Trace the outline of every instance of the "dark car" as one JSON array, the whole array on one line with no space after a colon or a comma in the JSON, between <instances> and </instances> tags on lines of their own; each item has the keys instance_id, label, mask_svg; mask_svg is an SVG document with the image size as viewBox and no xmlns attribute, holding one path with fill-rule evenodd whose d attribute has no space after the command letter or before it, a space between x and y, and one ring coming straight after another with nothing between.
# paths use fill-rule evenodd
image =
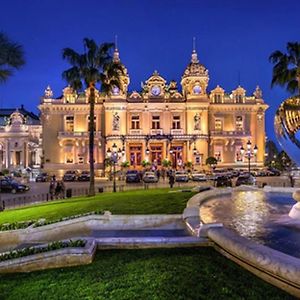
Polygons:
<instances>
[{"instance_id":1,"label":"dark car","mask_svg":"<svg viewBox=\"0 0 300 300\"><path fill-rule=\"evenodd\" d=\"M78 181L89 181L90 179L90 172L88 171L82 171L80 175L78 177Z\"/></svg>"},{"instance_id":2,"label":"dark car","mask_svg":"<svg viewBox=\"0 0 300 300\"><path fill-rule=\"evenodd\" d=\"M230 187L232 186L232 182L230 177L226 176L218 176L215 181L215 186L218 187Z\"/></svg>"},{"instance_id":3,"label":"dark car","mask_svg":"<svg viewBox=\"0 0 300 300\"><path fill-rule=\"evenodd\" d=\"M279 170L274 168L268 168L267 173L268 176L280 176L280 174L281 174Z\"/></svg>"},{"instance_id":4,"label":"dark car","mask_svg":"<svg viewBox=\"0 0 300 300\"><path fill-rule=\"evenodd\" d=\"M247 174L243 174L238 177L236 182L236 186L245 185L254 185L255 183L255 177L251 175Z\"/></svg>"},{"instance_id":5,"label":"dark car","mask_svg":"<svg viewBox=\"0 0 300 300\"><path fill-rule=\"evenodd\" d=\"M141 177L139 171L135 170L128 170L126 173L126 183L139 183L141 181Z\"/></svg>"},{"instance_id":6,"label":"dark car","mask_svg":"<svg viewBox=\"0 0 300 300\"><path fill-rule=\"evenodd\" d=\"M5 178L4 179L0 179L0 192L10 192L14 194L18 192L24 192L29 190L30 189L29 186L20 183L16 181Z\"/></svg>"},{"instance_id":7,"label":"dark car","mask_svg":"<svg viewBox=\"0 0 300 300\"><path fill-rule=\"evenodd\" d=\"M66 172L63 177L63 181L76 181L78 176L77 172L72 170L70 171L66 171Z\"/></svg>"},{"instance_id":8,"label":"dark car","mask_svg":"<svg viewBox=\"0 0 300 300\"><path fill-rule=\"evenodd\" d=\"M50 176L46 173L42 173L38 174L35 180L37 182L46 182L50 180Z\"/></svg>"}]
</instances>

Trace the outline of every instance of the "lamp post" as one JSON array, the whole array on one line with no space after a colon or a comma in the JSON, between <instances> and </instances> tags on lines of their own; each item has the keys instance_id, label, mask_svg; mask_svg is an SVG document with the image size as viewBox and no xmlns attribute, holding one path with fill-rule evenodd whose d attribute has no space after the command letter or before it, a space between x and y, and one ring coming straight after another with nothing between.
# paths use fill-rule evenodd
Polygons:
<instances>
[{"instance_id":1,"label":"lamp post","mask_svg":"<svg viewBox=\"0 0 300 300\"><path fill-rule=\"evenodd\" d=\"M116 144L114 143L112 147L112 152L109 147L107 151L107 153L108 158L109 158L113 165L113 192L116 192L116 165L119 159L122 155L122 151L119 147L119 151Z\"/></svg>"},{"instance_id":2,"label":"lamp post","mask_svg":"<svg viewBox=\"0 0 300 300\"><path fill-rule=\"evenodd\" d=\"M258 149L256 145L255 145L252 150L252 144L250 140L248 140L247 145L246 143L247 147L246 152L242 145L240 151L242 156L244 156L245 153L245 155L248 160L248 172L250 177L250 164L251 158L252 156L256 156Z\"/></svg>"}]
</instances>

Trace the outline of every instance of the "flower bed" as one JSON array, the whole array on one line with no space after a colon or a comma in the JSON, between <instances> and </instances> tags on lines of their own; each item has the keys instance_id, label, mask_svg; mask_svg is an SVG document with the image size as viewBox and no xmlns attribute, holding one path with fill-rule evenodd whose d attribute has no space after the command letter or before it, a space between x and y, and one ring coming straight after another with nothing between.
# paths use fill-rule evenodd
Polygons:
<instances>
[{"instance_id":1,"label":"flower bed","mask_svg":"<svg viewBox=\"0 0 300 300\"><path fill-rule=\"evenodd\" d=\"M18 250L14 250L0 255L0 262L8 260L22 257L36 254L41 253L47 252L64 248L73 247L85 247L87 241L83 240L71 240L69 241L58 241L51 243L46 246L38 247L33 247L25 248Z\"/></svg>"},{"instance_id":2,"label":"flower bed","mask_svg":"<svg viewBox=\"0 0 300 300\"><path fill-rule=\"evenodd\" d=\"M38 227L55 223L65 221L82 217L92 215L100 215L104 213L102 210L98 210L100 211L94 211L82 214L75 215L58 219L54 220L41 219L39 220L31 220L20 222L8 223L0 225L0 231L6 231L13 230L24 229L30 226L37 227Z\"/></svg>"}]
</instances>

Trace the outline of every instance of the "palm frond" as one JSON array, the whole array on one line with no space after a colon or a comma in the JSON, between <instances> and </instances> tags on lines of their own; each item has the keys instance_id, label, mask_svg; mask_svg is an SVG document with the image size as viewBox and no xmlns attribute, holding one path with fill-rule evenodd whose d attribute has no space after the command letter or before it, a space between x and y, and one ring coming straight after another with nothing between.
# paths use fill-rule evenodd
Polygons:
<instances>
[{"instance_id":1,"label":"palm frond","mask_svg":"<svg viewBox=\"0 0 300 300\"><path fill-rule=\"evenodd\" d=\"M70 48L64 48L62 51L62 55L63 59L66 59L69 63L70 64L74 66L80 66L81 60L82 60L81 55L72 49Z\"/></svg>"},{"instance_id":2,"label":"palm frond","mask_svg":"<svg viewBox=\"0 0 300 300\"><path fill-rule=\"evenodd\" d=\"M2 82L2 83L6 81L7 81L8 78L12 75L12 71L9 69L0 69L0 82Z\"/></svg>"}]
</instances>

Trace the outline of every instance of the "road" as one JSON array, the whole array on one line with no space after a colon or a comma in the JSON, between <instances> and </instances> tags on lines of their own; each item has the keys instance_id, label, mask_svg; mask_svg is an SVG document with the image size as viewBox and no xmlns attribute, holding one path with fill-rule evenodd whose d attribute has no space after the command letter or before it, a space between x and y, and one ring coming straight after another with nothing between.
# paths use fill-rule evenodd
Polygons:
<instances>
[{"instance_id":1,"label":"road","mask_svg":"<svg viewBox=\"0 0 300 300\"><path fill-rule=\"evenodd\" d=\"M1 200L7 200L16 198L23 195L30 196L35 196L43 194L47 194L49 191L49 182L35 183L37 182L29 182L30 190L24 194L1 193ZM290 186L290 182L288 177L284 176L278 177L258 177L256 178L258 186L264 183L274 186ZM66 189L72 189L73 195L86 194L89 186L89 182L65 182ZM117 191L119 191L120 187L124 190L144 188L144 183L133 183L127 184L123 181L117 181ZM109 181L96 179L95 185L97 192L99 187L103 187L105 191L112 191L112 181ZM176 183L174 187L190 187L202 185L213 185L213 182L196 182L190 181L187 183ZM168 187L168 181L161 180L158 184L149 184L149 188L153 188ZM300 180L298 183L297 180L295 186L300 186ZM235 181L233 180L233 186Z\"/></svg>"}]
</instances>

